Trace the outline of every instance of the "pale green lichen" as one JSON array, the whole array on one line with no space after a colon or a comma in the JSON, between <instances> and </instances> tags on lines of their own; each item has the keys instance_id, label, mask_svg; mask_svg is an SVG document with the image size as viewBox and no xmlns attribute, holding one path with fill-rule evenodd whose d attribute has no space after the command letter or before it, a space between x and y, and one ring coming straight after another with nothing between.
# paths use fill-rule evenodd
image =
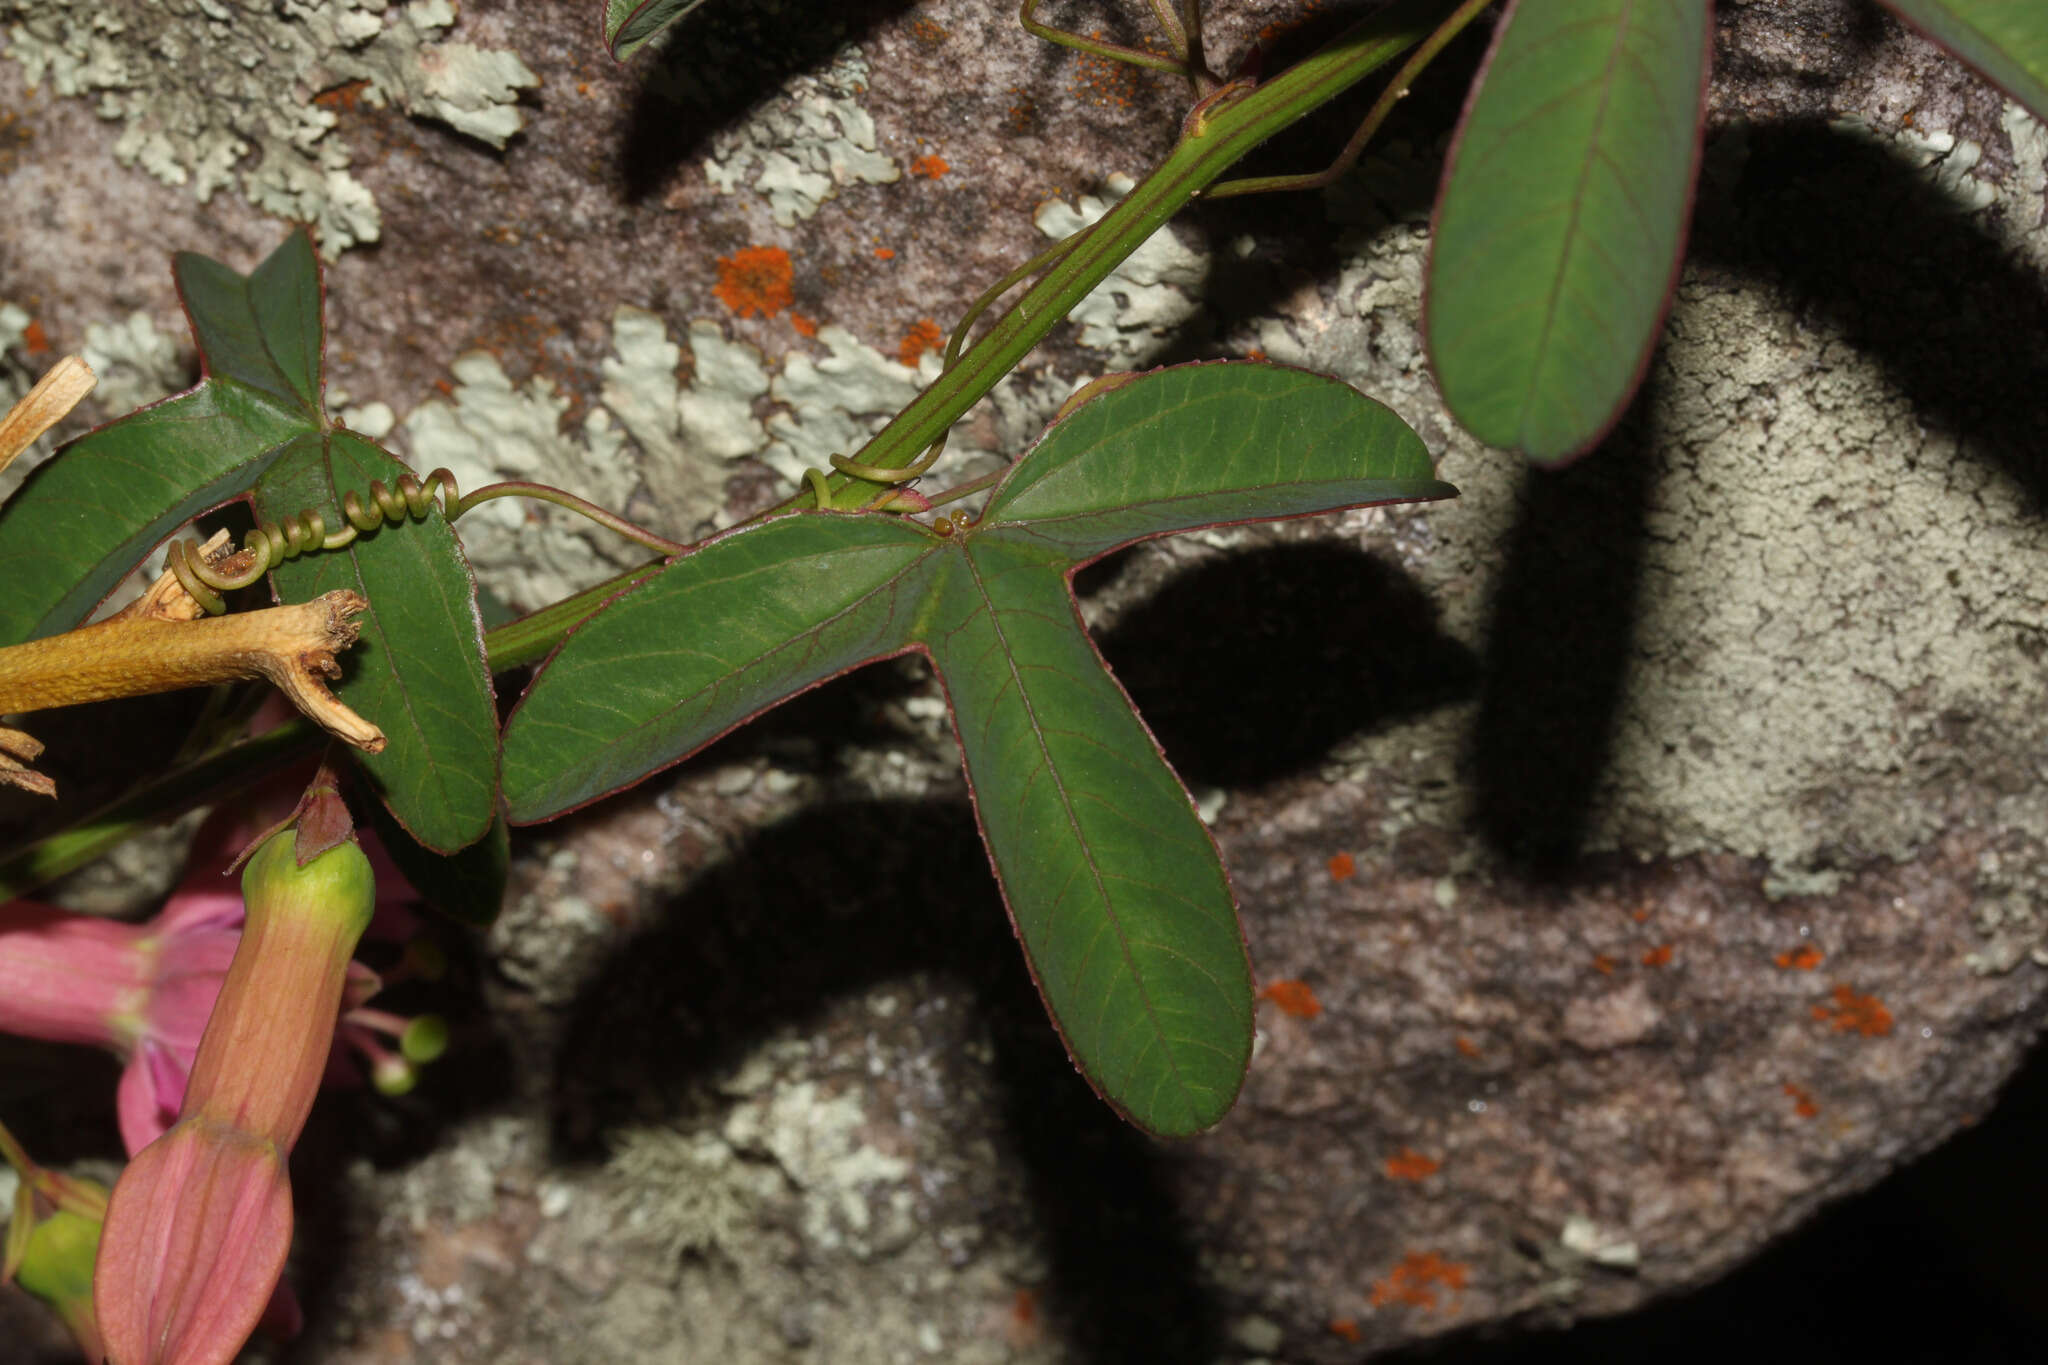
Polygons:
<instances>
[{"instance_id":1,"label":"pale green lichen","mask_svg":"<svg viewBox=\"0 0 2048 1365\"><path fill-rule=\"evenodd\" d=\"M1929 429L1878 359L1849 344L1829 321L1762 288L1734 290L1690 279L1681 287L1656 369L1655 439L1634 457L1653 461L1640 590L1613 739L1588 843L1665 857L1712 849L1768 859L1779 887L1825 886L1827 872L1916 854L1951 823L1955 773L1969 773L1973 820L2031 848L2004 904L2038 903L2048 823L2029 756L2048 751L2048 680L2028 650L2048 635L2048 583L2014 566L2048 563L2048 530L2019 483L1951 434ZM1442 605L1444 632L1482 652L1508 541L1529 474L1512 457L1476 447L1445 416L1426 373L1419 325L1426 228L1350 204L1365 229L1346 239L1337 286L1254 325L1255 340L1274 360L1334 371L1395 407L1429 442L1460 499L1401 520L1405 562ZM1470 818L1467 755L1476 702L1346 742L1325 770L1333 781L1379 773L1387 838L1416 823L1459 829ZM2019 138L2019 172L1984 195L1945 183L2023 258L2041 260L2040 152ZM2040 933L2030 918L2007 912L2001 923L2031 936L1997 951L1999 962L2022 961ZM1468 871L1481 851L1468 847L1454 871Z\"/></svg>"},{"instance_id":2,"label":"pale green lichen","mask_svg":"<svg viewBox=\"0 0 2048 1365\"><path fill-rule=\"evenodd\" d=\"M724 505L725 462L757 453L767 444L767 432L753 412L753 402L767 392L771 384L759 352L744 343L727 341L717 323L698 319L689 329L693 381L685 387L677 378L681 352L657 314L622 306L613 316L613 356L604 361L601 398L642 450L642 472L668 533L692 539L711 530Z\"/></svg>"},{"instance_id":3,"label":"pale green lichen","mask_svg":"<svg viewBox=\"0 0 2048 1365\"><path fill-rule=\"evenodd\" d=\"M124 415L186 387L194 377L187 352L172 335L158 328L150 315L139 310L118 323L88 323L82 357L98 377L93 396L104 412L115 416Z\"/></svg>"},{"instance_id":4,"label":"pale green lichen","mask_svg":"<svg viewBox=\"0 0 2048 1365\"><path fill-rule=\"evenodd\" d=\"M517 94L539 82L514 54L439 40L456 19L450 0L293 0L280 4L198 0L111 4L103 0L0 0L10 56L21 63L31 87L47 81L58 94L95 96L99 116L124 123L115 158L172 185L189 185L200 202L233 185L254 205L286 219L313 223L328 257L380 234L375 199L349 172L350 150L332 131L336 116L310 101L311 94L360 81L365 100L447 123L497 147L520 127Z\"/></svg>"},{"instance_id":5,"label":"pale green lichen","mask_svg":"<svg viewBox=\"0 0 2048 1365\"><path fill-rule=\"evenodd\" d=\"M96 410L110 417L121 416L185 387L194 378L186 351L146 313L138 311L121 320L88 323L81 357L93 370L97 381L90 399ZM32 319L25 308L0 300L0 411L4 411L26 393L47 361L32 368L26 360L26 333ZM0 474L0 499L11 493L31 471L53 454L56 444L83 431L87 423L75 415L35 443Z\"/></svg>"},{"instance_id":6,"label":"pale green lichen","mask_svg":"<svg viewBox=\"0 0 2048 1365\"><path fill-rule=\"evenodd\" d=\"M1080 343L1107 353L1119 367L1137 366L1159 354L1201 310L1200 295L1209 271L1209 256L1185 246L1169 227L1162 227L1121 263L1069 315L1081 328ZM1033 222L1045 236L1061 241L1095 222L1136 186L1129 177L1116 173L1105 180L1103 196L1082 196L1074 206L1056 198L1040 205Z\"/></svg>"},{"instance_id":7,"label":"pale green lichen","mask_svg":"<svg viewBox=\"0 0 2048 1365\"><path fill-rule=\"evenodd\" d=\"M760 452L769 437L750 407L771 385L758 351L725 338L715 323L695 322L688 333L694 372L687 386L678 379L681 351L658 316L623 306L613 316L613 354L603 361L600 400L573 434L560 428L571 401L542 376L516 386L489 352L468 352L454 362L452 396L423 403L400 423L416 468L448 467L465 489L512 478L554 483L601 506L635 515L664 536L693 540L713 530L723 514L730 461ZM649 550L570 512L531 501L506 499L483 504L463 518L464 545L483 583L516 607L537 608L649 559Z\"/></svg>"},{"instance_id":8,"label":"pale green lichen","mask_svg":"<svg viewBox=\"0 0 2048 1365\"><path fill-rule=\"evenodd\" d=\"M852 454L940 373L938 359L927 351L917 367L905 366L869 346L841 326L825 326L815 338L828 349L821 359L802 349L789 352L769 389L770 398L785 409L769 418L767 426L773 440L762 453L763 461L795 483L807 468L826 468L833 453Z\"/></svg>"},{"instance_id":9,"label":"pale green lichen","mask_svg":"<svg viewBox=\"0 0 2048 1365\"><path fill-rule=\"evenodd\" d=\"M479 350L456 358L452 400L433 399L413 411L402 423L416 469L449 468L464 490L508 479L529 479L560 484L606 507L623 508L639 483L633 465L621 458L625 440L604 408L592 408L576 433L562 431L561 421L571 401L540 375L516 387L493 355ZM565 510L520 499L498 499L468 512L461 524L465 549L481 581L512 605L532 610L587 587L650 557L645 549Z\"/></svg>"},{"instance_id":10,"label":"pale green lichen","mask_svg":"<svg viewBox=\"0 0 2048 1365\"><path fill-rule=\"evenodd\" d=\"M722 194L735 194L744 186L765 198L774 222L786 227L810 217L848 183L893 184L902 174L893 159L879 149L875 120L857 101L867 88L868 64L857 47L843 46L821 71L796 76L744 123L717 134L704 168L708 181Z\"/></svg>"}]
</instances>

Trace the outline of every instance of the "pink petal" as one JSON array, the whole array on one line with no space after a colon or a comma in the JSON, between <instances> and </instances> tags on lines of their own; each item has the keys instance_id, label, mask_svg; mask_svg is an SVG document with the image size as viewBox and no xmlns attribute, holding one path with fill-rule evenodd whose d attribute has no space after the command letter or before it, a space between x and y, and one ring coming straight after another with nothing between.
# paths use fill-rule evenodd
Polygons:
<instances>
[{"instance_id":1,"label":"pink petal","mask_svg":"<svg viewBox=\"0 0 2048 1365\"><path fill-rule=\"evenodd\" d=\"M162 1085L162 1064L146 1041L125 1066L117 1088L117 1112L123 1144L132 1157L166 1132L176 1117L184 1086L183 1073L176 1075L176 1093L166 1094Z\"/></svg>"},{"instance_id":2,"label":"pink petal","mask_svg":"<svg viewBox=\"0 0 2048 1365\"><path fill-rule=\"evenodd\" d=\"M95 1271L95 1301L111 1365L230 1365L269 1304L289 1250L293 1218L288 1173L275 1143L204 1118L185 1120L134 1158L113 1190Z\"/></svg>"}]
</instances>

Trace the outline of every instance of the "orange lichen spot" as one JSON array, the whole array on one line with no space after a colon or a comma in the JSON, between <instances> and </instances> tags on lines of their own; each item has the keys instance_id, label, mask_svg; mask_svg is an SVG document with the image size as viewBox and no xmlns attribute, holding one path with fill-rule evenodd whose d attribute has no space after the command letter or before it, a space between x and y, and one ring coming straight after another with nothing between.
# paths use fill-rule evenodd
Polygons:
<instances>
[{"instance_id":1,"label":"orange lichen spot","mask_svg":"<svg viewBox=\"0 0 2048 1365\"><path fill-rule=\"evenodd\" d=\"M1783 1085L1783 1092L1795 1101L1794 1112L1800 1119L1812 1119L1818 1116L1820 1111L1810 1092L1795 1084L1788 1082Z\"/></svg>"},{"instance_id":2,"label":"orange lichen spot","mask_svg":"<svg viewBox=\"0 0 2048 1365\"><path fill-rule=\"evenodd\" d=\"M1467 1058L1477 1058L1481 1052L1479 1045L1469 1037L1461 1035L1455 1038L1455 1049L1463 1056Z\"/></svg>"},{"instance_id":3,"label":"orange lichen spot","mask_svg":"<svg viewBox=\"0 0 2048 1365\"><path fill-rule=\"evenodd\" d=\"M1600 954L1595 956L1592 964L1595 970L1604 975L1612 975L1618 965L1616 959L1606 954Z\"/></svg>"},{"instance_id":4,"label":"orange lichen spot","mask_svg":"<svg viewBox=\"0 0 2048 1365\"><path fill-rule=\"evenodd\" d=\"M40 320L31 320L23 330L21 337L22 346L29 356L38 356L44 354L50 349L50 344L44 328Z\"/></svg>"},{"instance_id":5,"label":"orange lichen spot","mask_svg":"<svg viewBox=\"0 0 2048 1365\"><path fill-rule=\"evenodd\" d=\"M1648 902L1644 902L1636 907L1630 912L1632 920L1639 924L1647 922L1653 910Z\"/></svg>"},{"instance_id":6,"label":"orange lichen spot","mask_svg":"<svg viewBox=\"0 0 2048 1365\"><path fill-rule=\"evenodd\" d=\"M1285 1015L1306 1019L1317 1017L1323 1008L1312 989L1306 982L1295 979L1285 979L1272 982L1259 993L1259 999L1272 1001Z\"/></svg>"},{"instance_id":7,"label":"orange lichen spot","mask_svg":"<svg viewBox=\"0 0 2048 1365\"><path fill-rule=\"evenodd\" d=\"M911 24L908 31L913 40L928 50L938 47L949 35L945 28L929 18L919 18Z\"/></svg>"},{"instance_id":8,"label":"orange lichen spot","mask_svg":"<svg viewBox=\"0 0 2048 1365\"><path fill-rule=\"evenodd\" d=\"M1824 954L1811 944L1803 944L1795 949L1778 954L1774 960L1779 969L1806 971L1814 970L1824 959Z\"/></svg>"},{"instance_id":9,"label":"orange lichen spot","mask_svg":"<svg viewBox=\"0 0 2048 1365\"><path fill-rule=\"evenodd\" d=\"M714 290L724 304L741 318L759 314L770 318L793 304L793 267L788 253L780 247L751 246L717 260L719 278Z\"/></svg>"},{"instance_id":10,"label":"orange lichen spot","mask_svg":"<svg viewBox=\"0 0 2048 1365\"><path fill-rule=\"evenodd\" d=\"M443 378L434 380L433 387L449 398L454 398L454 388L452 382Z\"/></svg>"},{"instance_id":11,"label":"orange lichen spot","mask_svg":"<svg viewBox=\"0 0 2048 1365\"><path fill-rule=\"evenodd\" d=\"M1437 1285L1447 1289L1454 1295L1461 1294L1467 1285L1469 1274L1468 1265L1449 1261L1436 1252L1411 1253L1386 1278L1374 1284L1371 1302L1375 1308L1395 1304L1419 1307L1434 1313L1439 1305Z\"/></svg>"},{"instance_id":12,"label":"orange lichen spot","mask_svg":"<svg viewBox=\"0 0 2048 1365\"><path fill-rule=\"evenodd\" d=\"M1440 1170L1440 1162L1404 1146L1397 1154L1386 1159L1384 1169L1389 1179L1418 1182Z\"/></svg>"},{"instance_id":13,"label":"orange lichen spot","mask_svg":"<svg viewBox=\"0 0 2048 1365\"><path fill-rule=\"evenodd\" d=\"M1355 1344L1362 1341L1363 1334L1356 1320L1350 1317L1332 1318L1327 1325L1327 1330L1333 1335L1349 1343Z\"/></svg>"},{"instance_id":14,"label":"orange lichen spot","mask_svg":"<svg viewBox=\"0 0 2048 1365\"><path fill-rule=\"evenodd\" d=\"M916 158L911 162L910 169L914 176L936 180L947 174L950 169L948 163L940 156L932 154Z\"/></svg>"},{"instance_id":15,"label":"orange lichen spot","mask_svg":"<svg viewBox=\"0 0 2048 1365\"><path fill-rule=\"evenodd\" d=\"M591 94L591 88L588 82L577 82L576 89L578 94L587 97Z\"/></svg>"},{"instance_id":16,"label":"orange lichen spot","mask_svg":"<svg viewBox=\"0 0 2048 1365\"><path fill-rule=\"evenodd\" d=\"M1349 853L1340 853L1330 857L1326 864L1329 875L1333 881L1342 881L1354 876L1357 870L1354 858Z\"/></svg>"},{"instance_id":17,"label":"orange lichen spot","mask_svg":"<svg viewBox=\"0 0 2048 1365\"><path fill-rule=\"evenodd\" d=\"M1269 358L1267 353L1261 348L1254 347L1249 349L1244 353L1247 360L1258 362L1266 362Z\"/></svg>"},{"instance_id":18,"label":"orange lichen spot","mask_svg":"<svg viewBox=\"0 0 2048 1365\"><path fill-rule=\"evenodd\" d=\"M816 337L820 325L813 319L803 314L792 312L790 316L790 322L792 326L799 334L809 338Z\"/></svg>"},{"instance_id":19,"label":"orange lichen spot","mask_svg":"<svg viewBox=\"0 0 2048 1365\"><path fill-rule=\"evenodd\" d=\"M1644 953L1641 958L1642 966L1654 968L1659 968L1669 965L1673 959L1676 945L1666 944L1654 948Z\"/></svg>"},{"instance_id":20,"label":"orange lichen spot","mask_svg":"<svg viewBox=\"0 0 2048 1365\"><path fill-rule=\"evenodd\" d=\"M936 322L930 318L918 320L898 344L897 358L902 365L914 367L926 352L940 349L944 343L944 335Z\"/></svg>"},{"instance_id":21,"label":"orange lichen spot","mask_svg":"<svg viewBox=\"0 0 2048 1365\"><path fill-rule=\"evenodd\" d=\"M1023 86L1010 86L1005 93L1020 97L1018 102L1009 106L1005 117L1005 128L1013 134L1022 134L1032 131L1037 122L1036 101L1025 93Z\"/></svg>"},{"instance_id":22,"label":"orange lichen spot","mask_svg":"<svg viewBox=\"0 0 2048 1365\"><path fill-rule=\"evenodd\" d=\"M1130 108L1142 93L1146 77L1152 73L1131 64L1097 54L1077 51L1074 56L1076 77L1069 87L1070 93L1099 107ZM1109 41L1104 32L1098 29L1087 35L1098 42ZM1148 42L1144 49L1160 56L1171 56Z\"/></svg>"},{"instance_id":23,"label":"orange lichen spot","mask_svg":"<svg viewBox=\"0 0 2048 1365\"><path fill-rule=\"evenodd\" d=\"M367 79L357 79L316 94L312 99L316 105L351 112L357 108L363 94L367 90L369 83Z\"/></svg>"},{"instance_id":24,"label":"orange lichen spot","mask_svg":"<svg viewBox=\"0 0 2048 1365\"><path fill-rule=\"evenodd\" d=\"M1892 1032L1893 1016L1875 995L1857 995L1849 986L1837 984L1832 991L1833 1005L1816 1005L1811 1008L1814 1019L1829 1023L1835 1032L1853 1032L1866 1037L1887 1036Z\"/></svg>"},{"instance_id":25,"label":"orange lichen spot","mask_svg":"<svg viewBox=\"0 0 2048 1365\"><path fill-rule=\"evenodd\" d=\"M892 249L885 247L879 247L874 250L873 254L875 258L883 261L894 259L897 253Z\"/></svg>"}]
</instances>

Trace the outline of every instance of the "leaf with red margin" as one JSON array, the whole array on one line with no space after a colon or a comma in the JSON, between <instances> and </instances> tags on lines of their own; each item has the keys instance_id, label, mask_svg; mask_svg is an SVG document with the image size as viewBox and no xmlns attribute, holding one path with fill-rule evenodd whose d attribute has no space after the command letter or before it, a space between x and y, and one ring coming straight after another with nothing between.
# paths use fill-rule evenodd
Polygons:
<instances>
[{"instance_id":1,"label":"leaf with red margin","mask_svg":"<svg viewBox=\"0 0 2048 1365\"><path fill-rule=\"evenodd\" d=\"M1699 156L1702 106L1712 34L1707 0L1537 0L1513 5L1505 14L1460 125L1436 209L1427 285L1425 328L1430 360L1446 402L1461 426L1491 445L1518 450L1540 465L1564 461L1598 443L1627 405L1656 343L1682 253Z\"/></svg>"},{"instance_id":2,"label":"leaf with red margin","mask_svg":"<svg viewBox=\"0 0 2048 1365\"><path fill-rule=\"evenodd\" d=\"M1220 1120L1240 1088L1252 1036L1250 974L1232 895L1217 852L1192 803L1086 634L1072 595L1071 575L1086 562L1131 541L1207 525L1448 496L1420 442L1392 412L1332 379L1262 364L1186 366L1143 376L1089 402L1055 425L998 486L981 521L947 538L897 517L790 515L716 539L625 592L574 632L536 678L506 727L503 767L512 820L524 824L557 816L681 760L757 713L857 665L917 649L929 655L946 690L983 837L1036 981L1078 1067L1118 1110L1155 1133L1189 1135Z\"/></svg>"},{"instance_id":3,"label":"leaf with red margin","mask_svg":"<svg viewBox=\"0 0 2048 1365\"><path fill-rule=\"evenodd\" d=\"M0 646L75 628L157 544L193 517L247 492L287 442L319 430L320 280L316 256L304 232L294 232L249 277L190 253L176 258L175 274L202 360L204 377L194 388L98 428L68 445L23 483L0 516Z\"/></svg>"}]
</instances>

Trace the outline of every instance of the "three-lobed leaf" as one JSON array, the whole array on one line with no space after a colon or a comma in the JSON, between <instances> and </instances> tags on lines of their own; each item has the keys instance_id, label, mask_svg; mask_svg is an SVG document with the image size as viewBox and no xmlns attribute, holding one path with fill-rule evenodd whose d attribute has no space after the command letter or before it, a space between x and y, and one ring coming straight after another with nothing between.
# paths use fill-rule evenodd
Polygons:
<instances>
[{"instance_id":1,"label":"three-lobed leaf","mask_svg":"<svg viewBox=\"0 0 2048 1365\"><path fill-rule=\"evenodd\" d=\"M177 256L173 269L202 359L203 377L193 389L98 428L70 445L23 484L0 517L0 645L73 628L117 586L152 547L199 513L248 495L270 521L317 507L332 531L344 525L337 494L403 475L406 468L367 440L329 427L323 404L321 286L317 256L307 235L295 231L249 275L194 254ZM491 825L496 801L495 714L469 571L452 532L437 514L423 524L388 528L339 551L316 554L277 568L272 581L285 600L301 600L338 586L362 592L371 602L359 645L343 656L338 696L386 732L387 749L364 764L398 820L425 845L450 852L481 837Z\"/></svg>"},{"instance_id":2,"label":"three-lobed leaf","mask_svg":"<svg viewBox=\"0 0 2048 1365\"><path fill-rule=\"evenodd\" d=\"M1147 1129L1191 1134L1219 1120L1236 1095L1249 1054L1252 991L1234 903L1215 848L1186 794L1083 630L1070 585L1077 567L1124 543L1207 524L1301 515L1348 506L1448 496L1419 440L1388 410L1334 380L1264 365L1187 366L1144 376L1079 407L1008 473L979 522L948 537L895 517L790 515L713 540L625 592L571 635L534 681L507 726L503 759L507 799L515 823L549 819L680 760L760 711L859 664L913 650L928 654L946 690L983 837L1035 978L1076 1062L1109 1101Z\"/></svg>"},{"instance_id":3,"label":"three-lobed leaf","mask_svg":"<svg viewBox=\"0 0 2048 1365\"><path fill-rule=\"evenodd\" d=\"M1488 444L1519 450L1538 464L1562 461L1597 443L1627 404L1657 339L1682 251L1700 144L1701 110L1711 37L1707 0L1530 0L1507 11L1460 125L1436 210L1425 316L1428 350L1446 403L1462 425Z\"/></svg>"},{"instance_id":4,"label":"three-lobed leaf","mask_svg":"<svg viewBox=\"0 0 2048 1365\"><path fill-rule=\"evenodd\" d=\"M1882 0L1894 12L1979 71L2040 119L2048 120L2048 5L2039 0Z\"/></svg>"}]
</instances>

